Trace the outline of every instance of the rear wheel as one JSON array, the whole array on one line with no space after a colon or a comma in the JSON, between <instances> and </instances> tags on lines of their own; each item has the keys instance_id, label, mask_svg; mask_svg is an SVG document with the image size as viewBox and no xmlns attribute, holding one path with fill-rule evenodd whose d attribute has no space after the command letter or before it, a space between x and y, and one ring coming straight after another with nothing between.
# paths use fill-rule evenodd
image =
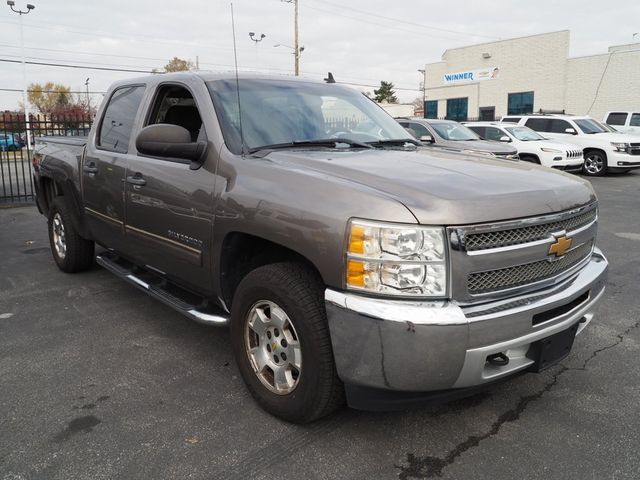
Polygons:
<instances>
[{"instance_id":1,"label":"rear wheel","mask_svg":"<svg viewBox=\"0 0 640 480\"><path fill-rule=\"evenodd\" d=\"M323 298L323 287L315 272L301 264L287 262L262 266L251 272L241 281L234 295L231 320L231 338L235 357L241 374L251 394L266 411L287 421L298 423L306 423L327 415L341 406L344 400L343 386L337 376L331 345Z\"/></svg>"},{"instance_id":2,"label":"rear wheel","mask_svg":"<svg viewBox=\"0 0 640 480\"><path fill-rule=\"evenodd\" d=\"M607 161L606 156L604 152L596 151L588 151L584 156L584 160L583 171L586 175L591 176L602 176L606 174L607 170Z\"/></svg>"},{"instance_id":3,"label":"rear wheel","mask_svg":"<svg viewBox=\"0 0 640 480\"><path fill-rule=\"evenodd\" d=\"M94 242L81 237L77 231L72 221L69 209L65 202L63 197L57 197L53 201L49 210L48 223L49 238L51 249L55 262L61 270L70 273L78 272L86 270L91 267L94 257Z\"/></svg>"}]
</instances>

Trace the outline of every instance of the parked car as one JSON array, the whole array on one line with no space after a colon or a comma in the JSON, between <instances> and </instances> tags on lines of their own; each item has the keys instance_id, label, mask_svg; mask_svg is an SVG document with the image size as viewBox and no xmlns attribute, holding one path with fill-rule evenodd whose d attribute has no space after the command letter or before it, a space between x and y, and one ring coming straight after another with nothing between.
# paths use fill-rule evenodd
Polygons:
<instances>
[{"instance_id":1,"label":"parked car","mask_svg":"<svg viewBox=\"0 0 640 480\"><path fill-rule=\"evenodd\" d=\"M550 138L569 142L582 148L584 157L584 164L583 171L586 175L595 176L605 175L608 171L626 173L633 169L640 168L640 139L636 136L627 134L611 132L597 121L587 116L579 116L548 114L540 115L512 116L503 117L501 123L515 123L526 126Z\"/></svg>"},{"instance_id":2,"label":"parked car","mask_svg":"<svg viewBox=\"0 0 640 480\"><path fill-rule=\"evenodd\" d=\"M0 134L0 151L12 151L19 150L21 147L19 143L17 142L15 137L11 134Z\"/></svg>"},{"instance_id":3,"label":"parked car","mask_svg":"<svg viewBox=\"0 0 640 480\"><path fill-rule=\"evenodd\" d=\"M470 122L463 124L485 140L509 143L516 148L520 159L548 167L571 172L581 172L584 162L582 149L574 144L562 143L552 141L525 126L504 124L493 122Z\"/></svg>"},{"instance_id":4,"label":"parked car","mask_svg":"<svg viewBox=\"0 0 640 480\"><path fill-rule=\"evenodd\" d=\"M499 159L424 148L376 104L352 88L290 77L182 72L119 81L109 88L88 138L50 137L37 139L33 162L38 209L46 216L53 259L63 272L79 272L93 265L95 244L102 246L96 259L104 268L191 319L211 325L230 325L229 344L248 389L266 411L292 422L309 422L333 411L345 401L357 409L390 409L446 394L461 395L518 372L542 370L568 355L576 335L588 325L604 292L608 263L595 245L598 219L597 199L589 182L551 170ZM377 128L354 126L331 127L330 120L345 113ZM225 395L212 385L213 395Z\"/></svg>"},{"instance_id":5,"label":"parked car","mask_svg":"<svg viewBox=\"0 0 640 480\"><path fill-rule=\"evenodd\" d=\"M460 123L448 120L430 120L418 118L396 118L399 124L410 131L414 137L426 144L430 144L440 147L445 147L472 152L485 153L491 153L501 158L514 159L518 159L517 150L511 146L483 140L474 132Z\"/></svg>"}]
</instances>

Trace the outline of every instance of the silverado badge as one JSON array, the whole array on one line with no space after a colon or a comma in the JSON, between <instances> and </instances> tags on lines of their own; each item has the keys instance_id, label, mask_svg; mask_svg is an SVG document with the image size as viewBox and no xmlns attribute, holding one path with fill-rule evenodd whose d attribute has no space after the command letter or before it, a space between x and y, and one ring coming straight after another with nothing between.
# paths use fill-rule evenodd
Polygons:
<instances>
[{"instance_id":1,"label":"silverado badge","mask_svg":"<svg viewBox=\"0 0 640 480\"><path fill-rule=\"evenodd\" d=\"M566 236L566 235L559 236L561 237L556 237L556 241L552 244L550 246L548 253L550 255L554 255L557 257L561 257L565 255L565 254L570 248L572 244L572 238Z\"/></svg>"}]
</instances>

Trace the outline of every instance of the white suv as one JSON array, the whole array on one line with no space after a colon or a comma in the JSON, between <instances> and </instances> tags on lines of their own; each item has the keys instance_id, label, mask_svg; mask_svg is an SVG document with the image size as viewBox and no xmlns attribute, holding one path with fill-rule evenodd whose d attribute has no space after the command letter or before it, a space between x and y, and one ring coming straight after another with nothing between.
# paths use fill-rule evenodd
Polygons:
<instances>
[{"instance_id":1,"label":"white suv","mask_svg":"<svg viewBox=\"0 0 640 480\"><path fill-rule=\"evenodd\" d=\"M617 130L623 133L626 133L640 135L640 112L622 111L612 111L606 113L603 121L607 124L613 126Z\"/></svg>"},{"instance_id":2,"label":"white suv","mask_svg":"<svg viewBox=\"0 0 640 480\"><path fill-rule=\"evenodd\" d=\"M581 172L584 162L582 148L570 143L561 143L550 140L525 126L491 122L465 122L464 124L485 140L505 142L516 148L520 159L552 168L572 172Z\"/></svg>"},{"instance_id":3,"label":"white suv","mask_svg":"<svg viewBox=\"0 0 640 480\"><path fill-rule=\"evenodd\" d=\"M552 139L561 139L577 145L582 148L584 155L584 165L583 170L586 175L595 176L605 175L609 171L613 171L625 173L633 169L640 168L640 142L637 136L633 135L612 132L598 121L586 116L580 116L544 114L540 115L511 116L503 117L501 123L515 123L526 126Z\"/></svg>"}]
</instances>

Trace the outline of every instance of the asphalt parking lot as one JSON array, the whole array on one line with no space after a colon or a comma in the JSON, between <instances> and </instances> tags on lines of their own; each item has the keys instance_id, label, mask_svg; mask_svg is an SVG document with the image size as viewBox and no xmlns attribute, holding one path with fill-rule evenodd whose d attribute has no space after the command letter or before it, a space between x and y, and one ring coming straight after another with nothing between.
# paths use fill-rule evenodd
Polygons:
<instances>
[{"instance_id":1,"label":"asphalt parking lot","mask_svg":"<svg viewBox=\"0 0 640 480\"><path fill-rule=\"evenodd\" d=\"M638 305L640 274L640 173L594 179L601 205L599 244L612 263L608 288L598 316L576 341L572 354L559 365L543 373L521 375L475 396L452 403L405 412L375 414L344 409L336 415L307 426L288 425L264 413L247 393L234 365L227 331L195 324L97 267L85 274L67 275L57 270L49 251L44 220L33 207L0 209L0 479L279 479L408 479L412 478L479 479L640 479L640 316Z\"/></svg>"}]
</instances>

